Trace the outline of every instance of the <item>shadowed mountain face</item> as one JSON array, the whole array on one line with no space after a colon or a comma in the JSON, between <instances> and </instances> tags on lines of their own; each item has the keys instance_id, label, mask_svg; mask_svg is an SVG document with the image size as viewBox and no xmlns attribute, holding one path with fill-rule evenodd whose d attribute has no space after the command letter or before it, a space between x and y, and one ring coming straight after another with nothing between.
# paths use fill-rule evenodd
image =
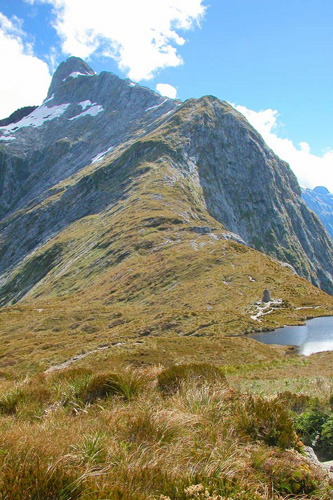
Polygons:
<instances>
[{"instance_id":1,"label":"shadowed mountain face","mask_svg":"<svg viewBox=\"0 0 333 500\"><path fill-rule=\"evenodd\" d=\"M236 250L243 258L266 261L267 257L246 247L251 247L293 267L297 273L329 293L333 294L333 266L332 243L316 216L305 205L295 177L287 164L277 157L245 119L228 104L210 96L181 102L163 97L148 89L109 73L97 74L79 58L71 58L60 65L53 78L47 98L41 106L19 121L0 128L0 242L0 304L84 293L94 284L92 293L96 300L113 289L107 276L121 268L132 284L123 283L124 295L117 300L130 300L145 287L151 292L149 282L167 286L164 282L178 285L176 279L169 279L173 268L182 273L189 262L201 273L211 251L220 256L210 270L221 265L221 257ZM298 279L287 266L276 263L270 281L281 272L281 281L297 288ZM150 262L153 256L162 260L151 276L142 282L133 270ZM164 252L170 252L170 262L163 267ZM266 283L261 275L260 288ZM229 274L222 281L229 284Z\"/></svg>"},{"instance_id":2,"label":"shadowed mountain face","mask_svg":"<svg viewBox=\"0 0 333 500\"><path fill-rule=\"evenodd\" d=\"M330 193L327 188L322 186L318 186L312 190L308 188L302 188L302 196L307 205L310 209L314 211L321 221L323 225L333 241L333 194Z\"/></svg>"}]
</instances>

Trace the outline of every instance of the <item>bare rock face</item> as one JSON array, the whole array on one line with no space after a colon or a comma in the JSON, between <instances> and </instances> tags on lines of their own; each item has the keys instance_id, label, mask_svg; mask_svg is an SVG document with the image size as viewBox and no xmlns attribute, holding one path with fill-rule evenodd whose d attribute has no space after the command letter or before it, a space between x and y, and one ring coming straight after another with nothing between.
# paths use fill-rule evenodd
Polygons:
<instances>
[{"instance_id":1,"label":"bare rock face","mask_svg":"<svg viewBox=\"0 0 333 500\"><path fill-rule=\"evenodd\" d=\"M329 293L333 295L333 259L332 242L314 213L308 209L301 197L301 190L293 173L287 163L279 159L267 146L262 138L240 113L227 103L209 95L200 99L186 101L182 108L184 118L179 139L183 138L184 153L195 162L209 213L229 230L239 235L248 245L272 256L280 261L289 263L299 274Z\"/></svg>"},{"instance_id":2,"label":"bare rock face","mask_svg":"<svg viewBox=\"0 0 333 500\"><path fill-rule=\"evenodd\" d=\"M312 447L308 446L305 446L304 449L305 454L308 461L313 465L319 468L327 473L332 477L333 477L333 461L320 462L314 451Z\"/></svg>"},{"instance_id":3,"label":"bare rock face","mask_svg":"<svg viewBox=\"0 0 333 500\"><path fill-rule=\"evenodd\" d=\"M174 171L174 180L166 180L171 186L180 182L189 187L186 201L189 207L194 206L223 225L233 235L234 240L255 248L291 265L299 274L333 295L333 260L332 243L315 214L309 210L301 197L301 190L288 164L282 161L267 147L262 138L239 112L227 103L210 96L183 102L163 97L147 88L105 72L98 75L81 59L72 57L58 67L53 78L47 98L42 105L18 121L0 127L0 283L6 283L17 267L39 247L74 222L91 214L101 214L117 198L126 197L126 179L131 178L133 166L139 163L153 165L156 170L167 161ZM210 234L213 228L192 220L193 232ZM113 151L125 152L120 162L108 161ZM58 259L56 253L49 256L44 272ZM146 175L147 170L143 167L140 175ZM115 178L120 188L115 190Z\"/></svg>"}]
</instances>

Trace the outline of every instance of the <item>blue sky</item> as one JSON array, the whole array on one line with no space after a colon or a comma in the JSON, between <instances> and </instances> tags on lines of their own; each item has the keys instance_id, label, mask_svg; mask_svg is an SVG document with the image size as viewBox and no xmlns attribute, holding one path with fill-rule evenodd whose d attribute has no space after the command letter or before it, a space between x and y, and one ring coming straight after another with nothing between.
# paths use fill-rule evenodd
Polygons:
<instances>
[{"instance_id":1,"label":"blue sky","mask_svg":"<svg viewBox=\"0 0 333 500\"><path fill-rule=\"evenodd\" d=\"M2 34L0 38L1 70L9 75L4 84L9 87L0 89L0 118L22 105L39 104L45 95L51 72L63 60L70 55L77 55L86 59L95 71L111 71L155 89L158 84L168 84L175 88L180 99L212 94L237 106L260 132L278 155L290 163L301 183L313 187L317 184L324 184L333 192L333 101L331 97L333 76L333 0L121 0L97 0L93 2L80 0L0 0ZM22 66L22 78L26 83L25 90L11 82L10 74L20 80L20 70L15 65ZM14 40L21 45L21 52L13 49Z\"/></svg>"}]
</instances>

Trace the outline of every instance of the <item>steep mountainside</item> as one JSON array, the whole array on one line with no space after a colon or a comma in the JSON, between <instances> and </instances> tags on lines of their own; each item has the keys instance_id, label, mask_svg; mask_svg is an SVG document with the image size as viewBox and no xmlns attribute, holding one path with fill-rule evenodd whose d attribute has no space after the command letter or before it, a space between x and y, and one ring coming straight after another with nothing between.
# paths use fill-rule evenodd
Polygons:
<instances>
[{"instance_id":1,"label":"steep mountainside","mask_svg":"<svg viewBox=\"0 0 333 500\"><path fill-rule=\"evenodd\" d=\"M196 198L200 199L201 209L223 224L226 229L238 234L247 244L292 265L298 273L332 294L333 261L331 243L317 219L301 199L301 191L293 174L286 163L277 158L243 116L226 103L210 96L182 103L162 97L147 89L108 73L95 74L91 68L80 59L72 57L60 65L53 78L47 99L43 105L18 122L1 128L1 177L0 184L2 220L1 225L1 272L5 273L19 263L49 238L83 216L103 211L118 198L123 196L127 177L118 179L121 185L110 196L110 187L115 181L112 165L112 158L126 164L129 180L133 172L132 157L160 164L166 160L174 166L174 174L193 186L191 204ZM108 158L108 166L102 166Z\"/></svg>"},{"instance_id":2,"label":"steep mountainside","mask_svg":"<svg viewBox=\"0 0 333 500\"><path fill-rule=\"evenodd\" d=\"M314 211L321 221L333 241L333 195L325 187L319 186L312 190L308 188L302 188L302 196L307 205L310 209Z\"/></svg>"},{"instance_id":3,"label":"steep mountainside","mask_svg":"<svg viewBox=\"0 0 333 500\"><path fill-rule=\"evenodd\" d=\"M2 309L0 316L2 334L7 338L3 356L33 359L31 343L38 347L36 356L55 357L60 345L74 355L79 342L94 348L101 339L159 335L195 336L237 334L299 321L304 315L304 307L314 316L332 311L333 298L296 275L294 270L332 294L333 259L331 242L319 221L303 202L296 179L286 163L278 159L244 118L228 104L210 96L179 103L109 73L96 74L80 59L71 58L57 69L45 103L16 124L0 128L1 159L0 284L1 305L19 304ZM263 308L257 303L267 286L276 301ZM51 337L53 347L46 352L39 349L43 343L49 344Z\"/></svg>"},{"instance_id":4,"label":"steep mountainside","mask_svg":"<svg viewBox=\"0 0 333 500\"><path fill-rule=\"evenodd\" d=\"M25 206L29 202L39 196L44 196L47 190L88 164L94 164L113 148L128 140L132 141L144 134L155 120L179 105L178 101L166 99L146 88L140 87L128 80L122 80L115 75L108 73L97 75L80 59L73 57L60 65L53 77L48 97L41 106L18 122L0 128L0 162L1 168L0 191L0 215L4 215Z\"/></svg>"}]
</instances>

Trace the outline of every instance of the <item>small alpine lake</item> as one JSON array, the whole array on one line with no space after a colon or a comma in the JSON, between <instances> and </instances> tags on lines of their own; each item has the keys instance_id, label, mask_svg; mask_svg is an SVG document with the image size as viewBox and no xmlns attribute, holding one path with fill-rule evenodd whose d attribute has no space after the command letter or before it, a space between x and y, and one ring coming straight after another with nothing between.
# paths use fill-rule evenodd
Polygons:
<instances>
[{"instance_id":1,"label":"small alpine lake","mask_svg":"<svg viewBox=\"0 0 333 500\"><path fill-rule=\"evenodd\" d=\"M297 346L299 354L307 356L320 352L333 350L333 316L329 316L325 317L319 317L306 321L306 324L301 326L289 326L269 332L265 332L248 335L246 336L266 344L274 344L292 346Z\"/></svg>"}]
</instances>

